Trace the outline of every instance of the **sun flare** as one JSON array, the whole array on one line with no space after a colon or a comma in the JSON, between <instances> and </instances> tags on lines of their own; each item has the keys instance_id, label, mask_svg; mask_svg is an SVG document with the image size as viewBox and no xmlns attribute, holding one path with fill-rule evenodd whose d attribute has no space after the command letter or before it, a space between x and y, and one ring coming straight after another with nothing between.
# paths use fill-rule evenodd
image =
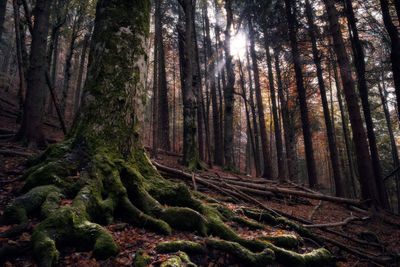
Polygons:
<instances>
[{"instance_id":1,"label":"sun flare","mask_svg":"<svg viewBox=\"0 0 400 267\"><path fill-rule=\"evenodd\" d=\"M231 42L230 45L231 55L235 57L239 57L240 58L244 56L246 52L247 37L246 36L243 32L238 32L236 35L232 36Z\"/></svg>"}]
</instances>

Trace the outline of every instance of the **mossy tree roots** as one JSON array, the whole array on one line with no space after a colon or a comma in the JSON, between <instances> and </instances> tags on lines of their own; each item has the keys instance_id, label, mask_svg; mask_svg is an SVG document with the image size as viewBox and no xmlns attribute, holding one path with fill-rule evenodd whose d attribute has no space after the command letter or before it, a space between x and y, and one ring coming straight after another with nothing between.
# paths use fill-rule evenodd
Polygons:
<instances>
[{"instance_id":1,"label":"mossy tree roots","mask_svg":"<svg viewBox=\"0 0 400 267\"><path fill-rule=\"evenodd\" d=\"M39 216L43 221L35 228L31 238L34 256L41 266L53 266L59 258L58 246L85 244L81 249L93 251L93 256L100 260L117 254L119 250L111 235L100 224L111 224L116 217L131 224L147 228L161 234L170 235L171 227L180 230L191 231L203 236L217 236L224 240L234 242L246 256L240 256L245 260L251 262L256 261L265 262L270 254L285 258L290 257L303 262L308 256L301 260L285 250L257 239L252 240L241 237L223 222L229 220L248 227L261 228L261 224L244 219L229 209L216 203L206 204L193 195L185 185L181 184L176 185L160 176L148 160L143 149L139 149L129 161L116 157L104 149L99 149L92 155L72 148L73 141L52 146L40 159L41 163L28 170L24 188L25 194L15 200L5 211L1 219L2 224L21 224L27 221L30 216ZM226 251L230 253L239 251L231 242ZM72 199L72 203L68 206L61 204L63 199ZM215 248L225 248L213 241L208 242ZM328 252L317 253L329 256ZM295 242L291 236L291 244Z\"/></svg>"}]
</instances>

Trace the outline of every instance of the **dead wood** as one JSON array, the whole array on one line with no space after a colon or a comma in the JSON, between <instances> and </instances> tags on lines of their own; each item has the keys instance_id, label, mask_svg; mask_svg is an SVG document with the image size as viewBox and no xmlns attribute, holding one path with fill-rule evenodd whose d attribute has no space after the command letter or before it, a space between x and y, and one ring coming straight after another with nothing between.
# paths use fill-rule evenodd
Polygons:
<instances>
[{"instance_id":1,"label":"dead wood","mask_svg":"<svg viewBox=\"0 0 400 267\"><path fill-rule=\"evenodd\" d=\"M322 206L322 201L321 199L318 203L313 209L308 218L311 222L313 219L313 217L318 209Z\"/></svg>"},{"instance_id":2,"label":"dead wood","mask_svg":"<svg viewBox=\"0 0 400 267\"><path fill-rule=\"evenodd\" d=\"M30 157L34 155L35 154L30 153L17 151L11 150L0 150L0 154L2 155L9 156L13 156Z\"/></svg>"},{"instance_id":3,"label":"dead wood","mask_svg":"<svg viewBox=\"0 0 400 267\"><path fill-rule=\"evenodd\" d=\"M370 218L371 217L362 217L362 218L351 215L351 216L340 222L330 223L321 224L303 225L303 227L308 228L322 228L331 227L342 226L346 225L351 222L353 221L360 220L366 220Z\"/></svg>"}]
</instances>

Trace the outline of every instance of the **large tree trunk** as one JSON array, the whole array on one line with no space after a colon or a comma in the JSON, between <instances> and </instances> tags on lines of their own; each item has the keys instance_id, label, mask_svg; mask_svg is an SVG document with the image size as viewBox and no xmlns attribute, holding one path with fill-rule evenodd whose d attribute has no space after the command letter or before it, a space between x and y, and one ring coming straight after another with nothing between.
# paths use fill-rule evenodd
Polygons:
<instances>
[{"instance_id":1,"label":"large tree trunk","mask_svg":"<svg viewBox=\"0 0 400 267\"><path fill-rule=\"evenodd\" d=\"M368 92L367 83L365 75L365 57L362 45L359 36L351 0L345 0L346 15L348 20L354 58L358 81L358 90L360 95L365 121L366 125L373 170L381 204L385 208L389 208L389 204L385 186L382 177L382 172L374 129L374 124L372 119L370 106L368 98Z\"/></svg>"},{"instance_id":2,"label":"large tree trunk","mask_svg":"<svg viewBox=\"0 0 400 267\"><path fill-rule=\"evenodd\" d=\"M268 71L268 76L270 91L272 107L272 111L274 127L275 138L277 157L278 174L278 178L280 182L284 182L286 179L286 175L283 157L282 136L278 115L277 109L275 89L271 55L269 50L271 45L269 44L267 30L264 30L265 45L267 61Z\"/></svg>"},{"instance_id":3,"label":"large tree trunk","mask_svg":"<svg viewBox=\"0 0 400 267\"><path fill-rule=\"evenodd\" d=\"M300 55L298 47L296 34L297 34L295 23L296 21L296 11L295 2L292 0L285 0L287 17L289 29L289 35L292 53L293 61L296 77L296 82L298 94L298 98L300 103L300 108L302 125L304 142L307 166L307 169L309 185L312 188L316 186L318 182L317 179L316 169L314 156L312 140L312 135L309 123L308 110L307 106L306 93L304 86L301 62Z\"/></svg>"},{"instance_id":4,"label":"large tree trunk","mask_svg":"<svg viewBox=\"0 0 400 267\"><path fill-rule=\"evenodd\" d=\"M225 158L224 167L229 170L235 169L234 157L233 153L234 131L233 124L234 102L234 92L235 80L234 67L232 61L232 57L230 49L231 39L230 31L231 29L233 19L232 2L231 0L226 0L225 4L225 8L227 13L227 21L225 33L225 42L224 46L225 56L225 65L227 73L227 83L225 88L224 86L224 99L225 103L224 122L224 154Z\"/></svg>"},{"instance_id":5,"label":"large tree trunk","mask_svg":"<svg viewBox=\"0 0 400 267\"><path fill-rule=\"evenodd\" d=\"M254 76L255 89L257 105L259 118L259 123L261 138L261 143L262 147L264 168L262 176L266 178L272 178L271 176L273 172L271 164L271 157L269 152L269 148L267 132L266 127L266 122L264 114L264 109L261 92L259 73L256 53L255 48L255 33L251 22L249 19L249 25L250 51L250 55L252 59L253 72Z\"/></svg>"},{"instance_id":6,"label":"large tree trunk","mask_svg":"<svg viewBox=\"0 0 400 267\"><path fill-rule=\"evenodd\" d=\"M350 63L346 52L338 18L337 11L332 0L324 0L328 16L330 31L334 42L334 46L340 70L344 93L347 104L353 134L353 138L355 145L358 166L362 195L363 199L371 199L374 205L381 205L373 171L372 164L369 152L368 144L361 116L354 84L350 67Z\"/></svg>"},{"instance_id":7,"label":"large tree trunk","mask_svg":"<svg viewBox=\"0 0 400 267\"><path fill-rule=\"evenodd\" d=\"M30 64L27 78L28 82L26 98L25 102L21 127L18 134L18 139L29 145L44 146L46 142L42 130L42 112L44 95L45 85L46 57L47 35L49 27L49 21L50 1L38 0L33 13L35 20L32 36L32 40L30 58Z\"/></svg>"},{"instance_id":8,"label":"large tree trunk","mask_svg":"<svg viewBox=\"0 0 400 267\"><path fill-rule=\"evenodd\" d=\"M313 18L313 11L309 0L306 0L306 10L310 39L311 37L313 59L317 70L317 76L323 109L328 141L330 156L335 184L335 190L336 196L343 196L343 190L342 179L339 164L339 160L337 147L335 137L333 123L331 119L327 98L326 93L326 89L323 76L323 72L321 64L321 56L319 51L317 47L316 33L316 29Z\"/></svg>"}]
</instances>

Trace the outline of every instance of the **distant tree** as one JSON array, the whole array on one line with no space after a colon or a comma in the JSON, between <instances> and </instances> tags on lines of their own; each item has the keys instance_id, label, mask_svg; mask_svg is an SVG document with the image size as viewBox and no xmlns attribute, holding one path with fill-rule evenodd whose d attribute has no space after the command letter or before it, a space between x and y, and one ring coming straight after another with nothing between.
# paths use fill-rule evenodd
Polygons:
<instances>
[{"instance_id":1,"label":"distant tree","mask_svg":"<svg viewBox=\"0 0 400 267\"><path fill-rule=\"evenodd\" d=\"M309 121L306 94L303 77L302 68L296 35L297 33L295 22L296 22L296 8L295 1L291 0L285 0L290 42L293 62L296 76L296 83L300 107L302 125L304 142L307 166L307 169L309 185L312 188L316 186L318 182L317 178L315 162L313 148L312 139L312 135Z\"/></svg>"},{"instance_id":2,"label":"distant tree","mask_svg":"<svg viewBox=\"0 0 400 267\"><path fill-rule=\"evenodd\" d=\"M33 11L33 15L35 19L32 35L32 40L30 56L30 62L27 79L28 83L27 88L26 99L24 105L22 121L17 137L18 139L23 141L25 144L42 147L46 144L46 141L42 129L42 105L37 103L43 103L44 97L44 91L46 88L45 78L46 64L46 57L47 37L49 25L50 2L45 0L38 0Z\"/></svg>"}]
</instances>

